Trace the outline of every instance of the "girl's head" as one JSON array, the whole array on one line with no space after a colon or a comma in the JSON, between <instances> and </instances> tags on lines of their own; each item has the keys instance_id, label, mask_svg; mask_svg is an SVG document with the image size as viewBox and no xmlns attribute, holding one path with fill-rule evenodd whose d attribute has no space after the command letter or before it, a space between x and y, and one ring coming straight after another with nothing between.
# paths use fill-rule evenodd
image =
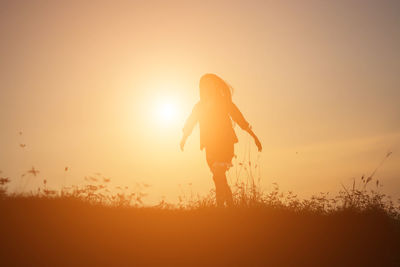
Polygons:
<instances>
[{"instance_id":1,"label":"girl's head","mask_svg":"<svg viewBox=\"0 0 400 267\"><path fill-rule=\"evenodd\" d=\"M232 101L232 87L228 84L222 79L218 76L214 74L206 74L201 77L199 86L200 90L200 100L203 101L219 101L217 102L224 101Z\"/></svg>"}]
</instances>

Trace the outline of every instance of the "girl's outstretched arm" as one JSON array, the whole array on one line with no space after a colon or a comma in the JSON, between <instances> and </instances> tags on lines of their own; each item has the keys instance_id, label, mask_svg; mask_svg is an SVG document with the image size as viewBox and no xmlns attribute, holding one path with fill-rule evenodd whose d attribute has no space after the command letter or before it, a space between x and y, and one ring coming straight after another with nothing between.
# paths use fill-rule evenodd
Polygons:
<instances>
[{"instance_id":1,"label":"girl's outstretched arm","mask_svg":"<svg viewBox=\"0 0 400 267\"><path fill-rule=\"evenodd\" d=\"M198 121L199 115L198 116L199 110L199 103L197 103L194 107L184 126L183 131L183 135L180 143L180 147L183 152L184 146L188 137L191 133L192 132L194 127Z\"/></svg>"},{"instance_id":2,"label":"girl's outstretched arm","mask_svg":"<svg viewBox=\"0 0 400 267\"><path fill-rule=\"evenodd\" d=\"M231 105L230 112L230 114L232 118L242 129L250 134L253 138L257 147L259 152L263 151L262 150L262 146L261 143L258 138L252 130L250 125L249 124L245 119L243 115L238 108L233 102Z\"/></svg>"}]
</instances>

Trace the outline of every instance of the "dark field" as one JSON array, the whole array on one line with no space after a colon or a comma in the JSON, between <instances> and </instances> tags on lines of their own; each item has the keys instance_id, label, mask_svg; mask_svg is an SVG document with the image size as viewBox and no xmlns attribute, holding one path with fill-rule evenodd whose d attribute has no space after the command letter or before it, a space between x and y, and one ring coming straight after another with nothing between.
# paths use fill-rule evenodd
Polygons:
<instances>
[{"instance_id":1,"label":"dark field","mask_svg":"<svg viewBox=\"0 0 400 267\"><path fill-rule=\"evenodd\" d=\"M48 197L4 197L0 199L1 231L0 266L26 265L69 266L84 265L151 265L172 266L179 265L190 266L194 265L209 266L400 266L400 221L383 209L375 208L338 208L334 211L325 212L302 208L297 210L288 206L266 204L244 207L220 209L200 206L186 209L158 207L150 208L106 206L72 198Z\"/></svg>"}]
</instances>

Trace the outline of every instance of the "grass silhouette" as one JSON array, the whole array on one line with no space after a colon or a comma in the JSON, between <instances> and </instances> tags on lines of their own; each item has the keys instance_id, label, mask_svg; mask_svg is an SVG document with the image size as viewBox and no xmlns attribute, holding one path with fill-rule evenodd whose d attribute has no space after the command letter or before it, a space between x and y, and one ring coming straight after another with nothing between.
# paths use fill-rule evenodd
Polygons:
<instances>
[{"instance_id":1,"label":"grass silhouette","mask_svg":"<svg viewBox=\"0 0 400 267\"><path fill-rule=\"evenodd\" d=\"M64 187L60 190L49 189L46 179L36 191L27 193L7 193L6 185L11 181L8 177L0 177L0 235L1 239L0 262L1 266L16 265L119 265L244 266L400 266L400 206L389 197L380 192L380 182L374 178L375 171L369 176L354 180L351 186L345 186L335 197L326 192L303 200L291 192L281 192L276 183L270 193L261 190L258 166L250 161L240 161L231 182L235 206L231 208L217 208L213 189L206 197L183 192L177 204L163 201L154 206L144 206L143 201L146 184L140 184L133 192L122 186L113 191L109 186L110 179L97 174L83 178L88 184L78 186Z\"/></svg>"}]
</instances>

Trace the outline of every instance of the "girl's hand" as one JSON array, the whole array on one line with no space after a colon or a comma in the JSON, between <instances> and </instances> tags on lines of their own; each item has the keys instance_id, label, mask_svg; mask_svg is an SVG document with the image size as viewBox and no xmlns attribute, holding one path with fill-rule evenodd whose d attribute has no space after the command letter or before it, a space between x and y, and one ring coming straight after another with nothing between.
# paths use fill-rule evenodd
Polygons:
<instances>
[{"instance_id":1,"label":"girl's hand","mask_svg":"<svg viewBox=\"0 0 400 267\"><path fill-rule=\"evenodd\" d=\"M262 146L261 143L257 137L257 136L254 135L254 140L259 152L263 151L262 150Z\"/></svg>"},{"instance_id":2,"label":"girl's hand","mask_svg":"<svg viewBox=\"0 0 400 267\"><path fill-rule=\"evenodd\" d=\"M186 141L185 137L184 139L183 137L180 143L180 147L181 151L184 151L184 146Z\"/></svg>"}]
</instances>

